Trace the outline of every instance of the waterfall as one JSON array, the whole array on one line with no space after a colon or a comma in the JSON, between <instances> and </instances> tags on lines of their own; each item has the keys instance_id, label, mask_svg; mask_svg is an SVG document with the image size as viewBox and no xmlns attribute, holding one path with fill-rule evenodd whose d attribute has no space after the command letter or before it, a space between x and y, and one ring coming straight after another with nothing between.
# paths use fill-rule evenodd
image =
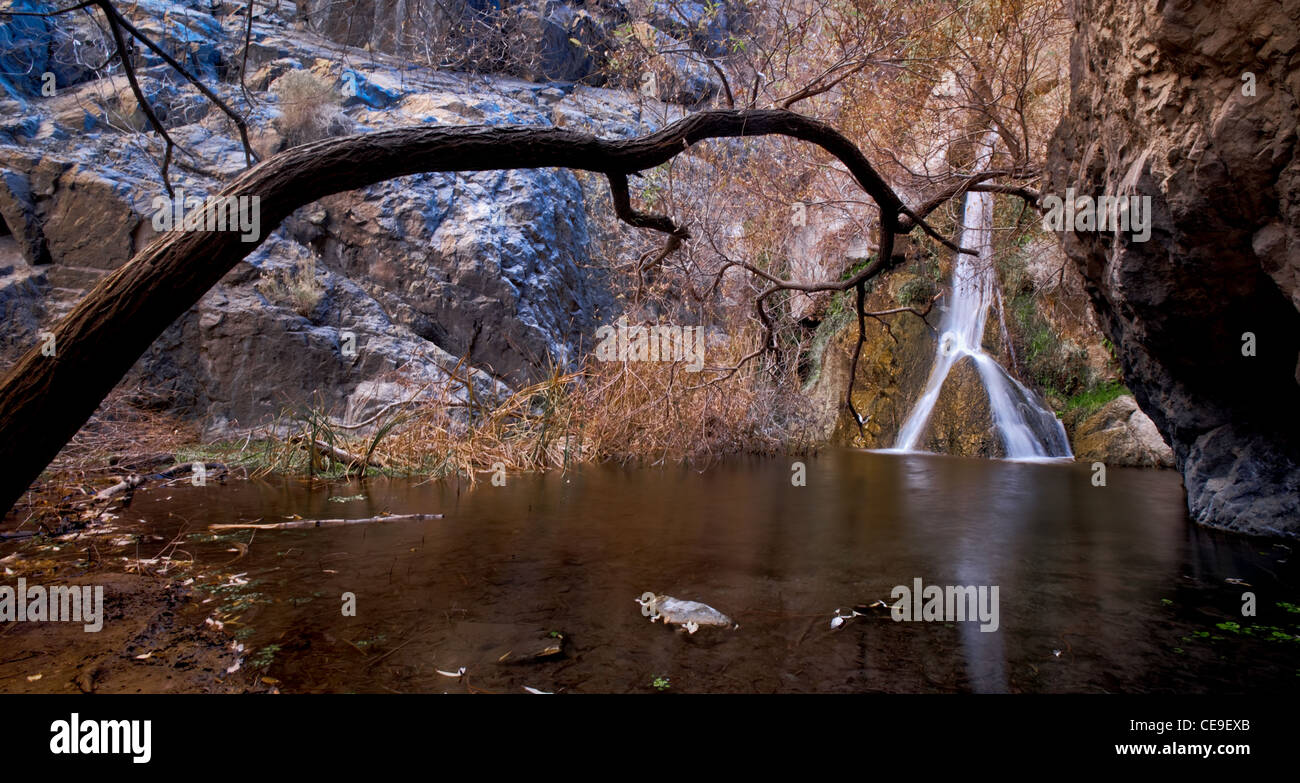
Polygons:
<instances>
[{"instance_id":1,"label":"waterfall","mask_svg":"<svg viewBox=\"0 0 1300 783\"><path fill-rule=\"evenodd\" d=\"M963 357L971 356L988 396L994 424L1009 459L1059 458L1072 456L1064 427L1052 412L1044 409L1034 394L1012 376L983 350L982 343L988 311L995 297L999 299L993 260L993 194L984 192L968 192L965 197L962 229L957 238L958 245L978 250L978 256L958 252L954 263L951 296L941 323L941 336L925 388L900 430L895 446L897 450L914 451L940 395L943 385L954 365ZM987 168L997 136L990 132L984 139L980 170Z\"/></svg>"}]
</instances>

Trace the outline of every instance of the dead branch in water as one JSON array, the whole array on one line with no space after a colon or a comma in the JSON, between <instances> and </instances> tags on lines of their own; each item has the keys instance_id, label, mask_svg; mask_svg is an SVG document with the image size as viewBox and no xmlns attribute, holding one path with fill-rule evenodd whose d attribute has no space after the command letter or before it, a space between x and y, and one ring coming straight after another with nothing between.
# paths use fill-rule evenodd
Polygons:
<instances>
[{"instance_id":1,"label":"dead branch in water","mask_svg":"<svg viewBox=\"0 0 1300 783\"><path fill-rule=\"evenodd\" d=\"M217 524L210 525L209 529L214 531L238 529L290 529L324 527L329 527L390 521L421 521L444 518L443 514L404 514L352 519L293 520L284 522L264 524L258 523L239 523Z\"/></svg>"},{"instance_id":2,"label":"dead branch in water","mask_svg":"<svg viewBox=\"0 0 1300 783\"><path fill-rule=\"evenodd\" d=\"M387 462L378 456L372 455L368 458L363 455L355 454L318 438L305 438L301 436L295 436L289 439L291 443L298 443L311 450L325 454L335 461L347 465L349 474L354 467L372 467L383 468L387 467Z\"/></svg>"},{"instance_id":3,"label":"dead branch in water","mask_svg":"<svg viewBox=\"0 0 1300 783\"><path fill-rule=\"evenodd\" d=\"M119 481L118 483L97 492L92 499L95 501L101 501L108 500L121 493L132 490L139 486L144 482L144 477L133 474Z\"/></svg>"}]
</instances>

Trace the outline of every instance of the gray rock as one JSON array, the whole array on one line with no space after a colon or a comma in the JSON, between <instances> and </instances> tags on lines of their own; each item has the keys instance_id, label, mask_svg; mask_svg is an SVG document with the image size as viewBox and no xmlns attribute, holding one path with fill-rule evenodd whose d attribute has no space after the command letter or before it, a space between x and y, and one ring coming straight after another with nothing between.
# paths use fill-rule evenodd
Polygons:
<instances>
[{"instance_id":1,"label":"gray rock","mask_svg":"<svg viewBox=\"0 0 1300 783\"><path fill-rule=\"evenodd\" d=\"M733 621L727 616L709 605L700 602L678 599L667 595L647 593L635 601L642 607L642 613L650 617L651 621L661 620L665 625L680 625L692 633L699 627L728 627L733 625Z\"/></svg>"},{"instance_id":2,"label":"gray rock","mask_svg":"<svg viewBox=\"0 0 1300 783\"><path fill-rule=\"evenodd\" d=\"M649 20L653 25L675 37L688 41L706 55L717 57L729 53L728 42L733 35L742 32L747 13L743 3L726 0L722 2L696 2L692 0L656 0L650 5Z\"/></svg>"},{"instance_id":3,"label":"gray rock","mask_svg":"<svg viewBox=\"0 0 1300 783\"><path fill-rule=\"evenodd\" d=\"M366 47L431 65L452 62L455 66L527 77L538 80L578 81L593 76L604 63L615 16L608 16L598 5L566 0L541 0L503 5L487 0L415 0L405 3L374 3L357 0L308 0L303 7L310 27L328 39L351 46Z\"/></svg>"},{"instance_id":4,"label":"gray rock","mask_svg":"<svg viewBox=\"0 0 1300 783\"><path fill-rule=\"evenodd\" d=\"M0 360L0 366L6 366L23 353L37 344L41 326L45 319L45 309L50 287L45 274L30 268L19 258L11 237L0 237L0 321L6 325L0 332L0 351L4 352Z\"/></svg>"},{"instance_id":5,"label":"gray rock","mask_svg":"<svg viewBox=\"0 0 1300 783\"><path fill-rule=\"evenodd\" d=\"M12 235L23 258L29 265L42 265L50 263L50 255L36 213L30 186L25 176L18 172L0 169L0 218L8 232Z\"/></svg>"},{"instance_id":6,"label":"gray rock","mask_svg":"<svg viewBox=\"0 0 1300 783\"><path fill-rule=\"evenodd\" d=\"M241 264L155 343L123 382L139 402L201 418L211 434L224 434L272 421L283 412L318 404L340 419L358 421L388 403L409 399L421 387L444 385L450 368L469 354L478 399L489 401L509 393L508 386L539 377L552 363L570 369L599 322L615 315L605 283L589 271L590 238L582 188L571 171L541 170L461 175L426 175L333 197L291 219L283 231ZM22 129L8 146L0 129L0 209L8 232L0 232L0 310L14 326L0 345L0 361L11 362L101 279L152 239L152 199L164 194L156 166L163 147L153 134L122 133L119 119L137 110L120 75L28 103ZM553 125L559 117L587 117L589 130L609 135L633 135L646 131L628 97L616 92L431 71L378 52L347 60L358 90L344 105L359 131L420 122ZM192 195L208 195L245 166L242 148L229 122L191 89L149 65L140 75L180 147L171 171L173 185ZM288 69L309 68L341 89L345 72L335 45L292 31L269 8L256 16L248 82L258 100L246 113L252 128L272 128L278 111L265 90ZM215 28L200 6L175 21L216 46L228 64L242 56L244 27L238 16ZM307 303L277 294L262 279L312 263L319 296ZM208 81L229 104L246 107L238 84ZM258 150L271 153L284 142L272 132L254 138ZM357 356L342 357L343 332L355 334Z\"/></svg>"},{"instance_id":7,"label":"gray rock","mask_svg":"<svg viewBox=\"0 0 1300 783\"><path fill-rule=\"evenodd\" d=\"M645 63L646 70L642 78L649 74L654 76L654 97L666 102L695 107L703 104L722 92L722 82L705 60L688 45L645 23L635 23L633 27L646 50L660 53ZM644 88L644 82L636 87Z\"/></svg>"},{"instance_id":8,"label":"gray rock","mask_svg":"<svg viewBox=\"0 0 1300 783\"><path fill-rule=\"evenodd\" d=\"M1200 523L1251 534L1295 536L1296 520L1300 518L1300 470L1296 469L1292 442L1286 440L1287 435L1262 433L1230 424L1225 424L1198 437L1184 461L1184 473L1190 511L1194 520Z\"/></svg>"},{"instance_id":9,"label":"gray rock","mask_svg":"<svg viewBox=\"0 0 1300 783\"><path fill-rule=\"evenodd\" d=\"M325 264L358 281L400 324L452 354L471 356L474 364L513 385L539 379L551 365L572 368L584 341L595 332L597 315L613 304L588 272L588 240L582 193L572 173L561 170L526 170L459 175L430 174L406 178L324 200L329 216L322 236L315 240Z\"/></svg>"},{"instance_id":10,"label":"gray rock","mask_svg":"<svg viewBox=\"0 0 1300 783\"><path fill-rule=\"evenodd\" d=\"M22 102L40 95L42 76L49 68L49 41L52 36L53 22L47 18L32 16L4 17L0 25L0 96L7 95ZM0 9L32 13L45 13L54 9L53 4L34 0L8 0L0 5Z\"/></svg>"},{"instance_id":11,"label":"gray rock","mask_svg":"<svg viewBox=\"0 0 1300 783\"><path fill-rule=\"evenodd\" d=\"M276 235L204 297L199 304L165 332L133 369L127 385L141 390L140 400L201 417L210 435L226 434L269 423L286 414L286 421L309 406L320 408L342 420L361 421L385 404L414 397L423 386L445 383L457 359L390 320L378 303L351 280L318 266L315 273L320 298L305 314L260 283L271 271L286 272L309 260L313 251ZM506 390L480 373L475 392L486 400L497 399Z\"/></svg>"}]
</instances>

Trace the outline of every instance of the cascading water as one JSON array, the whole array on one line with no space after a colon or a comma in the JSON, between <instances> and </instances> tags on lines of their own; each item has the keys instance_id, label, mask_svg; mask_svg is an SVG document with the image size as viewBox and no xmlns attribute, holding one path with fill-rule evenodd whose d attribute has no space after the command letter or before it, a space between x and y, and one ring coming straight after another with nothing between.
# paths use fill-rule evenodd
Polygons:
<instances>
[{"instance_id":1,"label":"cascading water","mask_svg":"<svg viewBox=\"0 0 1300 783\"><path fill-rule=\"evenodd\" d=\"M1014 378L983 350L982 343L988 311L997 292L992 252L993 196L985 192L968 192L965 198L963 227L958 239L958 245L978 250L978 256L958 252L954 265L951 298L942 320L941 337L925 388L900 430L896 443L896 450L915 451L947 378L954 365L963 357L971 356L988 396L994 424L1008 459L1067 458L1072 456L1065 430L1054 414L1042 407L1035 395ZM997 136L991 133L984 140L981 170L987 167Z\"/></svg>"}]
</instances>

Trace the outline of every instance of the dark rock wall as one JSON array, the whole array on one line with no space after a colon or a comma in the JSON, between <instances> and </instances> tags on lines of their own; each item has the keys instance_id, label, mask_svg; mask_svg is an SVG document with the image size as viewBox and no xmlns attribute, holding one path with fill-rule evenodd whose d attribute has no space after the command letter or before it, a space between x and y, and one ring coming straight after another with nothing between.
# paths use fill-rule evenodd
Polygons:
<instances>
[{"instance_id":1,"label":"dark rock wall","mask_svg":"<svg viewBox=\"0 0 1300 783\"><path fill-rule=\"evenodd\" d=\"M1071 53L1072 103L1051 144L1045 192L1151 196L1153 210L1151 238L1140 243L1130 234L1062 232L1062 245L1083 274L1103 328L1117 348L1127 384L1171 446L1186 483L1191 515L1202 524L1254 533L1300 533L1300 485L1298 356L1300 347L1300 170L1296 157L1300 86L1300 0L1224 4L1181 0L1073 0L1071 11L1076 24ZM1254 356L1246 355L1247 332L1255 338Z\"/></svg>"}]
</instances>

